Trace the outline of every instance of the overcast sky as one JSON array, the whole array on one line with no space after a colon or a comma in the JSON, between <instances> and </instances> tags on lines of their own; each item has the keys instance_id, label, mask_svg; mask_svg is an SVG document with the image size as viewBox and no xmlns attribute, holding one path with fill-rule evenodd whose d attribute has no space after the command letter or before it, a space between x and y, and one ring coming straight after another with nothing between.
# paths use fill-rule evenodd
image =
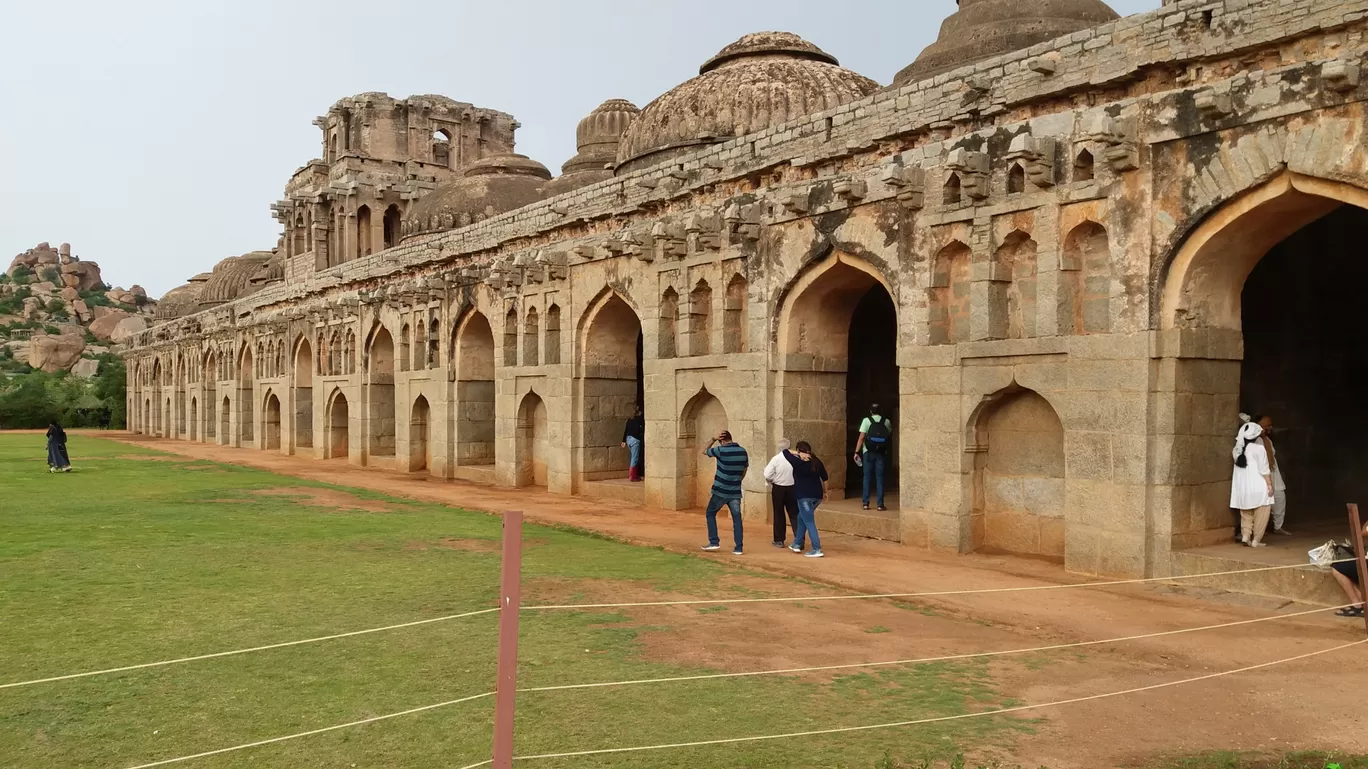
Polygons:
<instances>
[{"instance_id":1,"label":"overcast sky","mask_svg":"<svg viewBox=\"0 0 1368 769\"><path fill-rule=\"evenodd\" d=\"M321 134L310 122L342 96L380 90L396 97L432 92L512 114L520 121L517 148L555 171L574 153L575 123L606 98L626 98L640 106L696 73L700 63L747 31L787 30L808 38L849 67L884 84L935 38L941 19L954 10L955 0L500 0L391 3L299 0L47 0L6 4L0 30L0 239L0 270L12 256L42 242L71 242L75 255L99 262L107 282L124 286L139 282L155 297L227 256L274 247L280 230L268 211L293 171L318 154ZM1122 15L1158 8L1160 0L1111 0Z\"/></svg>"}]
</instances>

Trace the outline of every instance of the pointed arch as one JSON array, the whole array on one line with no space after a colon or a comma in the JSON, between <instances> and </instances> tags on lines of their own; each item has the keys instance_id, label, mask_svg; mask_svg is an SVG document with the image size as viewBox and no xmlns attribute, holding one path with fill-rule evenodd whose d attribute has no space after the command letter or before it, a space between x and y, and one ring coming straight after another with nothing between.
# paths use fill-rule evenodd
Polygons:
<instances>
[{"instance_id":1,"label":"pointed arch","mask_svg":"<svg viewBox=\"0 0 1368 769\"><path fill-rule=\"evenodd\" d=\"M455 408L451 409L451 426L456 442L455 461L458 466L478 466L493 465L495 457L495 346L492 328L486 316L479 310L471 309L460 320L453 335L453 365L456 382Z\"/></svg>"},{"instance_id":2,"label":"pointed arch","mask_svg":"<svg viewBox=\"0 0 1368 769\"><path fill-rule=\"evenodd\" d=\"M689 319L689 356L709 355L711 351L712 323L712 290L706 279L700 279L690 292Z\"/></svg>"},{"instance_id":3,"label":"pointed arch","mask_svg":"<svg viewBox=\"0 0 1368 769\"><path fill-rule=\"evenodd\" d=\"M620 447L625 423L644 403L643 337L639 314L620 294L606 288L585 311L580 325L577 366L579 400L574 409L574 425L576 483L625 476L628 470L629 454Z\"/></svg>"},{"instance_id":4,"label":"pointed arch","mask_svg":"<svg viewBox=\"0 0 1368 769\"><path fill-rule=\"evenodd\" d=\"M929 290L929 342L933 345L953 344L969 341L970 289L970 267L972 256L971 248L961 241L956 240L942 248L935 256L932 271L931 286Z\"/></svg>"},{"instance_id":5,"label":"pointed arch","mask_svg":"<svg viewBox=\"0 0 1368 769\"><path fill-rule=\"evenodd\" d=\"M715 473L715 460L702 455L714 436L722 430L730 429L727 412L720 400L703 386L686 403L679 415L679 445L677 464L680 469L679 508L704 507L708 502Z\"/></svg>"},{"instance_id":6,"label":"pointed arch","mask_svg":"<svg viewBox=\"0 0 1368 769\"><path fill-rule=\"evenodd\" d=\"M520 401L517 412L515 447L516 486L546 487L548 483L548 464L550 457L548 414L545 402L535 391L529 390Z\"/></svg>"},{"instance_id":7,"label":"pointed arch","mask_svg":"<svg viewBox=\"0 0 1368 769\"><path fill-rule=\"evenodd\" d=\"M747 351L748 307L748 283L745 277L737 272L727 284L724 305L723 330L723 353L742 353Z\"/></svg>"},{"instance_id":8,"label":"pointed arch","mask_svg":"<svg viewBox=\"0 0 1368 769\"><path fill-rule=\"evenodd\" d=\"M545 321L545 331L544 362L549 365L558 365L561 361L561 308L556 304L551 304L547 309Z\"/></svg>"},{"instance_id":9,"label":"pointed arch","mask_svg":"<svg viewBox=\"0 0 1368 769\"><path fill-rule=\"evenodd\" d=\"M409 461L408 468L409 472L426 471L431 467L430 438L431 409L426 397L419 395L414 401L410 411L409 436Z\"/></svg>"},{"instance_id":10,"label":"pointed arch","mask_svg":"<svg viewBox=\"0 0 1368 769\"><path fill-rule=\"evenodd\" d=\"M505 315L503 333L503 365L512 367L518 365L518 317L516 308L510 308Z\"/></svg>"},{"instance_id":11,"label":"pointed arch","mask_svg":"<svg viewBox=\"0 0 1368 769\"><path fill-rule=\"evenodd\" d=\"M1059 559L1065 559L1066 497L1065 433L1060 418L1051 404L1037 392L1014 384L984 399L971 418L970 443L974 460L972 530L982 534L973 547Z\"/></svg>"},{"instance_id":12,"label":"pointed arch","mask_svg":"<svg viewBox=\"0 0 1368 769\"><path fill-rule=\"evenodd\" d=\"M396 456L396 408L394 382L395 352L392 336L384 325L377 323L368 337L365 359L366 363L365 381L368 410L366 447L370 456L385 457Z\"/></svg>"},{"instance_id":13,"label":"pointed arch","mask_svg":"<svg viewBox=\"0 0 1368 769\"><path fill-rule=\"evenodd\" d=\"M1111 311L1112 273L1109 238L1106 228L1099 223L1089 220L1081 223L1072 229L1065 238L1061 263L1060 320L1060 333L1093 334L1110 332L1112 323Z\"/></svg>"},{"instance_id":14,"label":"pointed arch","mask_svg":"<svg viewBox=\"0 0 1368 769\"><path fill-rule=\"evenodd\" d=\"M1029 338L1036 336L1037 316L1037 245L1029 234L1021 230L1015 230L1009 233L995 252L995 260L1001 270L1012 278L1006 287L1005 302L995 304L1005 310L1005 317L998 334L1011 339Z\"/></svg>"},{"instance_id":15,"label":"pointed arch","mask_svg":"<svg viewBox=\"0 0 1368 769\"><path fill-rule=\"evenodd\" d=\"M346 396L339 388L334 388L327 402L325 422L327 429L327 433L325 445L325 458L344 458L348 456L350 450L349 431L350 433L349 406Z\"/></svg>"},{"instance_id":16,"label":"pointed arch","mask_svg":"<svg viewBox=\"0 0 1368 769\"><path fill-rule=\"evenodd\" d=\"M1075 182L1085 182L1094 180L1095 176L1095 160L1093 154L1088 149L1084 148L1079 151L1074 159L1072 181Z\"/></svg>"},{"instance_id":17,"label":"pointed arch","mask_svg":"<svg viewBox=\"0 0 1368 769\"><path fill-rule=\"evenodd\" d=\"M1025 170L1020 162L1016 162L1011 165L1008 173L1006 187L1007 194L1017 194L1025 192L1026 186L1026 175Z\"/></svg>"},{"instance_id":18,"label":"pointed arch","mask_svg":"<svg viewBox=\"0 0 1368 769\"><path fill-rule=\"evenodd\" d=\"M943 188L942 201L944 205L956 205L962 202L962 183L958 172L952 172L949 176Z\"/></svg>"},{"instance_id":19,"label":"pointed arch","mask_svg":"<svg viewBox=\"0 0 1368 769\"><path fill-rule=\"evenodd\" d=\"M281 448L281 406L279 398L273 390L268 390L263 400L263 422L262 441L259 449L277 451Z\"/></svg>"},{"instance_id":20,"label":"pointed arch","mask_svg":"<svg viewBox=\"0 0 1368 769\"><path fill-rule=\"evenodd\" d=\"M657 334L658 349L657 357L663 359L675 358L677 352L677 325L679 309L679 299L678 294L673 287L665 288L661 298Z\"/></svg>"}]
</instances>

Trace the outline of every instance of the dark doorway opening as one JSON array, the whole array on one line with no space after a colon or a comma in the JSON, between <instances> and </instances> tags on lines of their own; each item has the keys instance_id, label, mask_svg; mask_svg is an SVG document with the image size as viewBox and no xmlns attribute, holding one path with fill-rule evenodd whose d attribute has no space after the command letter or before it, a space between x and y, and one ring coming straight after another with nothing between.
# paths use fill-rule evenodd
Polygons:
<instances>
[{"instance_id":1,"label":"dark doorway opening","mask_svg":"<svg viewBox=\"0 0 1368 769\"><path fill-rule=\"evenodd\" d=\"M1244 286L1241 305L1245 355L1241 375L1240 409L1248 414L1263 413L1274 419L1273 440L1287 489L1287 529L1300 534L1324 525L1343 529L1345 502L1368 503L1368 443L1363 437L1368 424L1368 336L1363 331L1362 287L1368 284L1368 262L1361 254L1363 232L1368 231L1368 211L1346 205L1299 230L1269 251L1251 273ZM1229 426L1232 437L1237 425Z\"/></svg>"},{"instance_id":2,"label":"dark doorway opening","mask_svg":"<svg viewBox=\"0 0 1368 769\"><path fill-rule=\"evenodd\" d=\"M851 317L848 339L848 359L846 381L846 422L847 426L846 457L847 470L845 491L848 497L858 497L862 493L863 471L853 460L861 422L869 415L871 404L880 403L883 416L891 421L894 428L894 440L888 455L884 489L889 492L897 490L897 433L899 388L896 355L897 318L893 300L882 286L875 284L859 301Z\"/></svg>"}]
</instances>

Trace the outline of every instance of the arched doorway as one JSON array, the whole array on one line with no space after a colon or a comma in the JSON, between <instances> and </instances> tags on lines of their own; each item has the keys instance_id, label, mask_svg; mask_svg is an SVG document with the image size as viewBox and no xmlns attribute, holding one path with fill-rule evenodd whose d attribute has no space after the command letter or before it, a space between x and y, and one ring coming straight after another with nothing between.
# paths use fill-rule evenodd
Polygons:
<instances>
[{"instance_id":1,"label":"arched doorway","mask_svg":"<svg viewBox=\"0 0 1368 769\"><path fill-rule=\"evenodd\" d=\"M456 440L455 457L457 466L493 466L495 459L495 344L491 327L486 316L478 311L471 311L458 326L453 336L455 348L453 358L456 362L456 403L453 413L452 430Z\"/></svg>"},{"instance_id":2,"label":"arched doorway","mask_svg":"<svg viewBox=\"0 0 1368 769\"><path fill-rule=\"evenodd\" d=\"M1052 406L1035 391L1014 386L991 397L980 410L974 425L972 452L974 459L973 526L977 541L973 544L986 550L1039 556L1062 561L1065 555L1065 478L1064 433L1061 421Z\"/></svg>"},{"instance_id":3,"label":"arched doorway","mask_svg":"<svg viewBox=\"0 0 1368 769\"><path fill-rule=\"evenodd\" d=\"M229 436L231 435L231 401L229 397L225 396L222 401L219 419L219 442L224 445L230 444Z\"/></svg>"},{"instance_id":4,"label":"arched doorway","mask_svg":"<svg viewBox=\"0 0 1368 769\"><path fill-rule=\"evenodd\" d=\"M1280 176L1230 200L1191 230L1169 264L1160 309L1160 328L1203 338L1200 351L1177 353L1171 380L1163 383L1171 392L1175 440L1191 445L1186 461L1165 469L1175 487L1190 487L1193 504L1172 522L1175 547L1221 539L1230 532L1231 514L1227 507L1231 443L1240 410L1266 413L1274 419L1278 462L1289 488L1287 529L1312 537L1341 536L1343 504L1362 497L1368 485L1356 472L1361 432L1368 421L1368 411L1357 397L1368 365L1368 347L1356 332L1357 290L1368 275L1354 241L1368 217L1368 190L1284 171Z\"/></svg>"},{"instance_id":5,"label":"arched doorway","mask_svg":"<svg viewBox=\"0 0 1368 769\"><path fill-rule=\"evenodd\" d=\"M313 404L312 400L313 358L312 347L308 338L302 337L295 352L293 385L294 391L294 443L296 448L313 448Z\"/></svg>"},{"instance_id":6,"label":"arched doorway","mask_svg":"<svg viewBox=\"0 0 1368 769\"><path fill-rule=\"evenodd\" d=\"M189 406L189 432L188 437L191 442L199 441L198 409L197 399L192 396Z\"/></svg>"},{"instance_id":7,"label":"arched doorway","mask_svg":"<svg viewBox=\"0 0 1368 769\"><path fill-rule=\"evenodd\" d=\"M523 399L518 409L516 443L517 486L547 487L548 479L548 460L549 450L547 412L544 401L534 392L529 392Z\"/></svg>"},{"instance_id":8,"label":"arched doorway","mask_svg":"<svg viewBox=\"0 0 1368 769\"><path fill-rule=\"evenodd\" d=\"M396 412L394 390L394 345L391 335L384 327L377 327L372 336L367 350L366 361L368 416L368 448L370 456L395 456L395 432Z\"/></svg>"},{"instance_id":9,"label":"arched doorway","mask_svg":"<svg viewBox=\"0 0 1368 769\"><path fill-rule=\"evenodd\" d=\"M171 398L166 398L164 402L161 423L163 432L161 432L161 437L172 437L172 432L174 428L173 417L173 403Z\"/></svg>"},{"instance_id":10,"label":"arched doorway","mask_svg":"<svg viewBox=\"0 0 1368 769\"><path fill-rule=\"evenodd\" d=\"M703 451L710 445L711 439L721 431L728 428L727 413L719 400L705 389L692 397L682 411L679 438L678 466L681 470L680 508L705 507L711 495L711 490L715 475L715 460L703 455Z\"/></svg>"},{"instance_id":11,"label":"arched doorway","mask_svg":"<svg viewBox=\"0 0 1368 769\"><path fill-rule=\"evenodd\" d=\"M281 408L279 399L275 393L270 392L265 399L263 425L263 442L260 449L279 451L281 443Z\"/></svg>"},{"instance_id":12,"label":"arched doorway","mask_svg":"<svg viewBox=\"0 0 1368 769\"><path fill-rule=\"evenodd\" d=\"M239 396L238 400L241 410L239 417L240 443L244 446L252 444L255 440L254 429L254 421L255 417L253 409L254 393L253 387L254 379L254 363L252 350L249 345L244 345L239 370Z\"/></svg>"},{"instance_id":13,"label":"arched doorway","mask_svg":"<svg viewBox=\"0 0 1368 769\"><path fill-rule=\"evenodd\" d=\"M347 399L342 392L337 390L328 404L327 415L327 427L326 458L346 458L349 453L349 412Z\"/></svg>"},{"instance_id":14,"label":"arched doorway","mask_svg":"<svg viewBox=\"0 0 1368 769\"><path fill-rule=\"evenodd\" d=\"M860 496L864 473L853 461L860 425L874 403L880 404L882 414L894 423L893 442L886 459L885 478L888 508L897 510L899 373L896 361L897 329L896 309L888 287L870 264L838 252L799 276L790 288L780 313L781 387L783 413L797 415L783 420L782 433L793 441L808 440L827 466L834 495Z\"/></svg>"},{"instance_id":15,"label":"arched doorway","mask_svg":"<svg viewBox=\"0 0 1368 769\"><path fill-rule=\"evenodd\" d=\"M420 395L415 401L411 410L409 437L410 458L408 468L410 472L427 470L430 466L429 437L430 409L427 399Z\"/></svg>"},{"instance_id":16,"label":"arched doorway","mask_svg":"<svg viewBox=\"0 0 1368 769\"><path fill-rule=\"evenodd\" d=\"M630 305L615 293L607 293L588 311L582 324L579 407L576 415L581 481L627 477L630 461L629 454L621 445L624 425L644 403L643 339L639 318Z\"/></svg>"},{"instance_id":17,"label":"arched doorway","mask_svg":"<svg viewBox=\"0 0 1368 769\"><path fill-rule=\"evenodd\" d=\"M217 435L216 424L215 404L217 404L218 360L215 353L211 352L205 357L203 373L203 377L205 392L205 419L203 437L206 442L211 442L215 440Z\"/></svg>"}]
</instances>

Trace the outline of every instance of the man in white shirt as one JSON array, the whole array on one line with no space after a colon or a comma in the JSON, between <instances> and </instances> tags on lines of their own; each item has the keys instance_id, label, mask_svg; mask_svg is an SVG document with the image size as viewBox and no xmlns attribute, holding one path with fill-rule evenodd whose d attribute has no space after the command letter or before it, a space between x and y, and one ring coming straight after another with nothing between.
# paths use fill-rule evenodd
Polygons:
<instances>
[{"instance_id":1,"label":"man in white shirt","mask_svg":"<svg viewBox=\"0 0 1368 769\"><path fill-rule=\"evenodd\" d=\"M786 547L786 517L788 526L796 530L798 508L794 487L795 482L791 463L785 457L783 452L791 446L787 438L781 438L778 443L778 452L770 461L764 471L765 480L772 485L774 539L772 543L774 547L781 548Z\"/></svg>"}]
</instances>

